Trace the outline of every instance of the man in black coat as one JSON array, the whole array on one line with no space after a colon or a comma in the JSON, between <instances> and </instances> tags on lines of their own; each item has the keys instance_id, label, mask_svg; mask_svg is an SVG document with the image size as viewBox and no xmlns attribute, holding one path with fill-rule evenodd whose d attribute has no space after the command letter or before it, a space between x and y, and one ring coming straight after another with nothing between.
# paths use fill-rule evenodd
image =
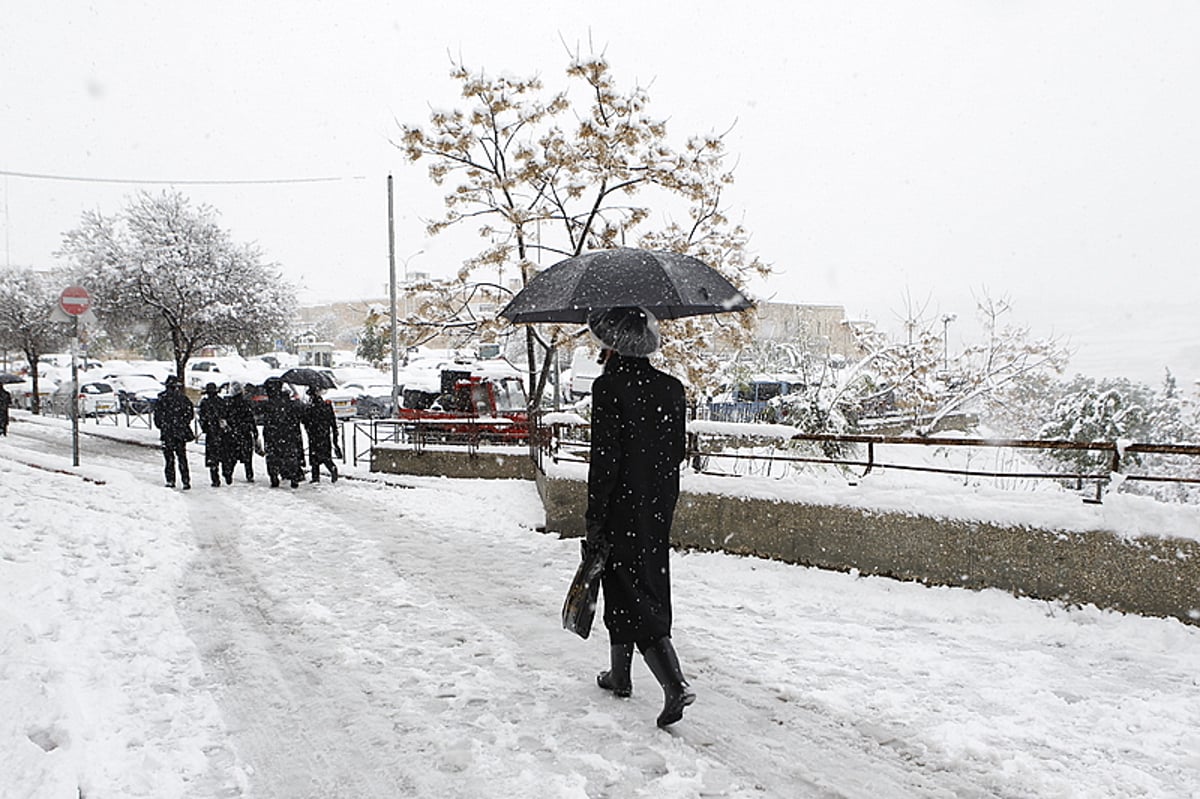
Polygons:
<instances>
[{"instance_id":1,"label":"man in black coat","mask_svg":"<svg viewBox=\"0 0 1200 799\"><path fill-rule=\"evenodd\" d=\"M225 483L230 485L236 465L239 461L244 464L246 482L254 482L253 459L256 449L262 450L252 406L246 395L247 388L235 382L230 385L230 396L225 399L225 416L227 424L226 437L227 448L226 458L222 463L222 471Z\"/></svg>"},{"instance_id":2,"label":"man in black coat","mask_svg":"<svg viewBox=\"0 0 1200 799\"><path fill-rule=\"evenodd\" d=\"M205 387L203 396L200 401L197 412L200 426L205 436L205 463L210 473L211 485L218 488L221 484L220 475L222 463L228 460L227 423L224 400L219 395L218 385L210 381Z\"/></svg>"},{"instance_id":3,"label":"man in black coat","mask_svg":"<svg viewBox=\"0 0 1200 799\"><path fill-rule=\"evenodd\" d=\"M343 456L337 438L338 428L336 418L330 403L322 398L320 389L311 385L308 389L309 404L305 411L303 422L308 437L309 460L311 471L311 482L320 482L320 467L325 466L330 473L332 483L336 482L339 475L332 456L335 452L339 458Z\"/></svg>"},{"instance_id":4,"label":"man in black coat","mask_svg":"<svg viewBox=\"0 0 1200 799\"><path fill-rule=\"evenodd\" d=\"M7 390L0 384L0 435L7 435L7 431L9 423L9 409L11 402L11 396Z\"/></svg>"},{"instance_id":5,"label":"man in black coat","mask_svg":"<svg viewBox=\"0 0 1200 799\"><path fill-rule=\"evenodd\" d=\"M670 530L679 491L680 464L686 456L686 398L680 381L652 367L646 357L658 348L659 340L655 319L642 308L615 308L590 314L589 327L603 345L604 373L594 381L592 391L591 452L589 465L586 548L600 548L608 552L601 580L604 598L604 621L610 637L611 669L597 675L598 685L621 697L631 694L630 665L635 644L664 691L664 706L656 722L661 728L677 722L696 697L683 676L671 639L672 613L669 570Z\"/></svg>"},{"instance_id":6,"label":"man in black coat","mask_svg":"<svg viewBox=\"0 0 1200 799\"><path fill-rule=\"evenodd\" d=\"M279 487L281 479L288 480L292 488L296 488L303 476L304 453L301 426L302 413L298 402L283 392L283 382L278 378L270 378L263 383L267 398L262 408L263 442L268 473L271 487Z\"/></svg>"},{"instance_id":7,"label":"man in black coat","mask_svg":"<svg viewBox=\"0 0 1200 799\"><path fill-rule=\"evenodd\" d=\"M195 439L192 429L194 406L183 392L179 378L173 374L166 379L164 391L158 395L153 412L153 422L159 430L165 465L164 471L166 486L174 488L176 466L183 490L190 489L190 475L186 452L186 443Z\"/></svg>"}]
</instances>

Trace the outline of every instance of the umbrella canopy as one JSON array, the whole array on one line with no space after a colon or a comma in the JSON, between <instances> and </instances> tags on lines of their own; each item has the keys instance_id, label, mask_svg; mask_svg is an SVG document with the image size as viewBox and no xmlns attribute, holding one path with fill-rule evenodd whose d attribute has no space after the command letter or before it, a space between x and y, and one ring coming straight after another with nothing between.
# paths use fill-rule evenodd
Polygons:
<instances>
[{"instance_id":1,"label":"umbrella canopy","mask_svg":"<svg viewBox=\"0 0 1200 799\"><path fill-rule=\"evenodd\" d=\"M560 261L534 277L499 314L515 323L534 323L538 322L585 323L590 310L632 306L642 307L659 319L667 319L744 310L752 306L750 301L716 270L696 258L678 253L627 248L590 252Z\"/></svg>"},{"instance_id":2,"label":"umbrella canopy","mask_svg":"<svg viewBox=\"0 0 1200 799\"><path fill-rule=\"evenodd\" d=\"M327 373L313 369L300 367L302 368L290 368L280 376L281 381L296 385L300 385L322 389L329 389L336 388L336 384Z\"/></svg>"},{"instance_id":3,"label":"umbrella canopy","mask_svg":"<svg viewBox=\"0 0 1200 799\"><path fill-rule=\"evenodd\" d=\"M25 378L12 373L4 372L0 374L0 385L9 384L21 383L25 381Z\"/></svg>"}]
</instances>

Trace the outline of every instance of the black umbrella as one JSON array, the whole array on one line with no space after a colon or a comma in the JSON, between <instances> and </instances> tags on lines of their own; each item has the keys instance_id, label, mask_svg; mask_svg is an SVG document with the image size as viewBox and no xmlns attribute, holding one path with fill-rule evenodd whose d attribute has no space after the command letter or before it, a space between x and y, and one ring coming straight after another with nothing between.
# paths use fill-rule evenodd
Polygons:
<instances>
[{"instance_id":1,"label":"black umbrella","mask_svg":"<svg viewBox=\"0 0 1200 799\"><path fill-rule=\"evenodd\" d=\"M291 368L284 372L279 379L285 382L295 385L300 385L322 389L329 389L336 388L336 384L327 373L308 368Z\"/></svg>"},{"instance_id":2,"label":"black umbrella","mask_svg":"<svg viewBox=\"0 0 1200 799\"><path fill-rule=\"evenodd\" d=\"M718 272L698 259L678 253L627 248L590 252L558 262L534 277L499 314L515 323L556 322L585 324L590 309L641 306L659 319L666 319L743 310L751 307L751 302Z\"/></svg>"},{"instance_id":3,"label":"black umbrella","mask_svg":"<svg viewBox=\"0 0 1200 799\"><path fill-rule=\"evenodd\" d=\"M25 379L13 373L4 372L0 374L0 384L12 384L24 382Z\"/></svg>"}]
</instances>

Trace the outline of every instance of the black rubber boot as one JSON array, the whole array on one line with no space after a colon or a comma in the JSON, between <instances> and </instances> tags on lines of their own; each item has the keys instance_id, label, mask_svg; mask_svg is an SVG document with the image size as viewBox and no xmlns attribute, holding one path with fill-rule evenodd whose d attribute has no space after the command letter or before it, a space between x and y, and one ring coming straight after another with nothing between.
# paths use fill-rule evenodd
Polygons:
<instances>
[{"instance_id":1,"label":"black rubber boot","mask_svg":"<svg viewBox=\"0 0 1200 799\"><path fill-rule=\"evenodd\" d=\"M664 705L662 711L657 718L657 726L665 727L677 722L682 718L684 708L695 702L696 696L684 678L671 638L665 637L644 648L642 652L648 666L664 690Z\"/></svg>"},{"instance_id":2,"label":"black rubber boot","mask_svg":"<svg viewBox=\"0 0 1200 799\"><path fill-rule=\"evenodd\" d=\"M213 487L220 487L221 483L219 472L219 468L215 467L210 467L210 473L211 483Z\"/></svg>"},{"instance_id":3,"label":"black rubber boot","mask_svg":"<svg viewBox=\"0 0 1200 799\"><path fill-rule=\"evenodd\" d=\"M339 475L336 465L331 462L329 465L329 469L331 474L331 482L337 482Z\"/></svg>"},{"instance_id":4,"label":"black rubber boot","mask_svg":"<svg viewBox=\"0 0 1200 799\"><path fill-rule=\"evenodd\" d=\"M634 647L632 643L625 644L610 644L611 669L597 674L597 684L602 688L611 692L616 696L624 698L629 697L632 692L632 687L630 670Z\"/></svg>"}]
</instances>

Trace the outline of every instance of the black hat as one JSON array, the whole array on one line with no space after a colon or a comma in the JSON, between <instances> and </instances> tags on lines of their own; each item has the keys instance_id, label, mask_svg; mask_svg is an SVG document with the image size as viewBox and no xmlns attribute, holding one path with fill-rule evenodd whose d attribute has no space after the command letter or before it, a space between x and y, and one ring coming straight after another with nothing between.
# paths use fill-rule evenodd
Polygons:
<instances>
[{"instance_id":1,"label":"black hat","mask_svg":"<svg viewBox=\"0 0 1200 799\"><path fill-rule=\"evenodd\" d=\"M656 319L647 311L639 307L618 307L616 308L593 310L588 317L588 326L592 333L606 346L625 356L644 357L658 349L660 342Z\"/></svg>"},{"instance_id":2,"label":"black hat","mask_svg":"<svg viewBox=\"0 0 1200 799\"><path fill-rule=\"evenodd\" d=\"M169 375L164 382L165 387L172 387L180 385L180 381L177 375Z\"/></svg>"},{"instance_id":3,"label":"black hat","mask_svg":"<svg viewBox=\"0 0 1200 799\"><path fill-rule=\"evenodd\" d=\"M210 382L206 384L204 389L204 393L211 395L216 395L218 392L218 386L214 382Z\"/></svg>"}]
</instances>

